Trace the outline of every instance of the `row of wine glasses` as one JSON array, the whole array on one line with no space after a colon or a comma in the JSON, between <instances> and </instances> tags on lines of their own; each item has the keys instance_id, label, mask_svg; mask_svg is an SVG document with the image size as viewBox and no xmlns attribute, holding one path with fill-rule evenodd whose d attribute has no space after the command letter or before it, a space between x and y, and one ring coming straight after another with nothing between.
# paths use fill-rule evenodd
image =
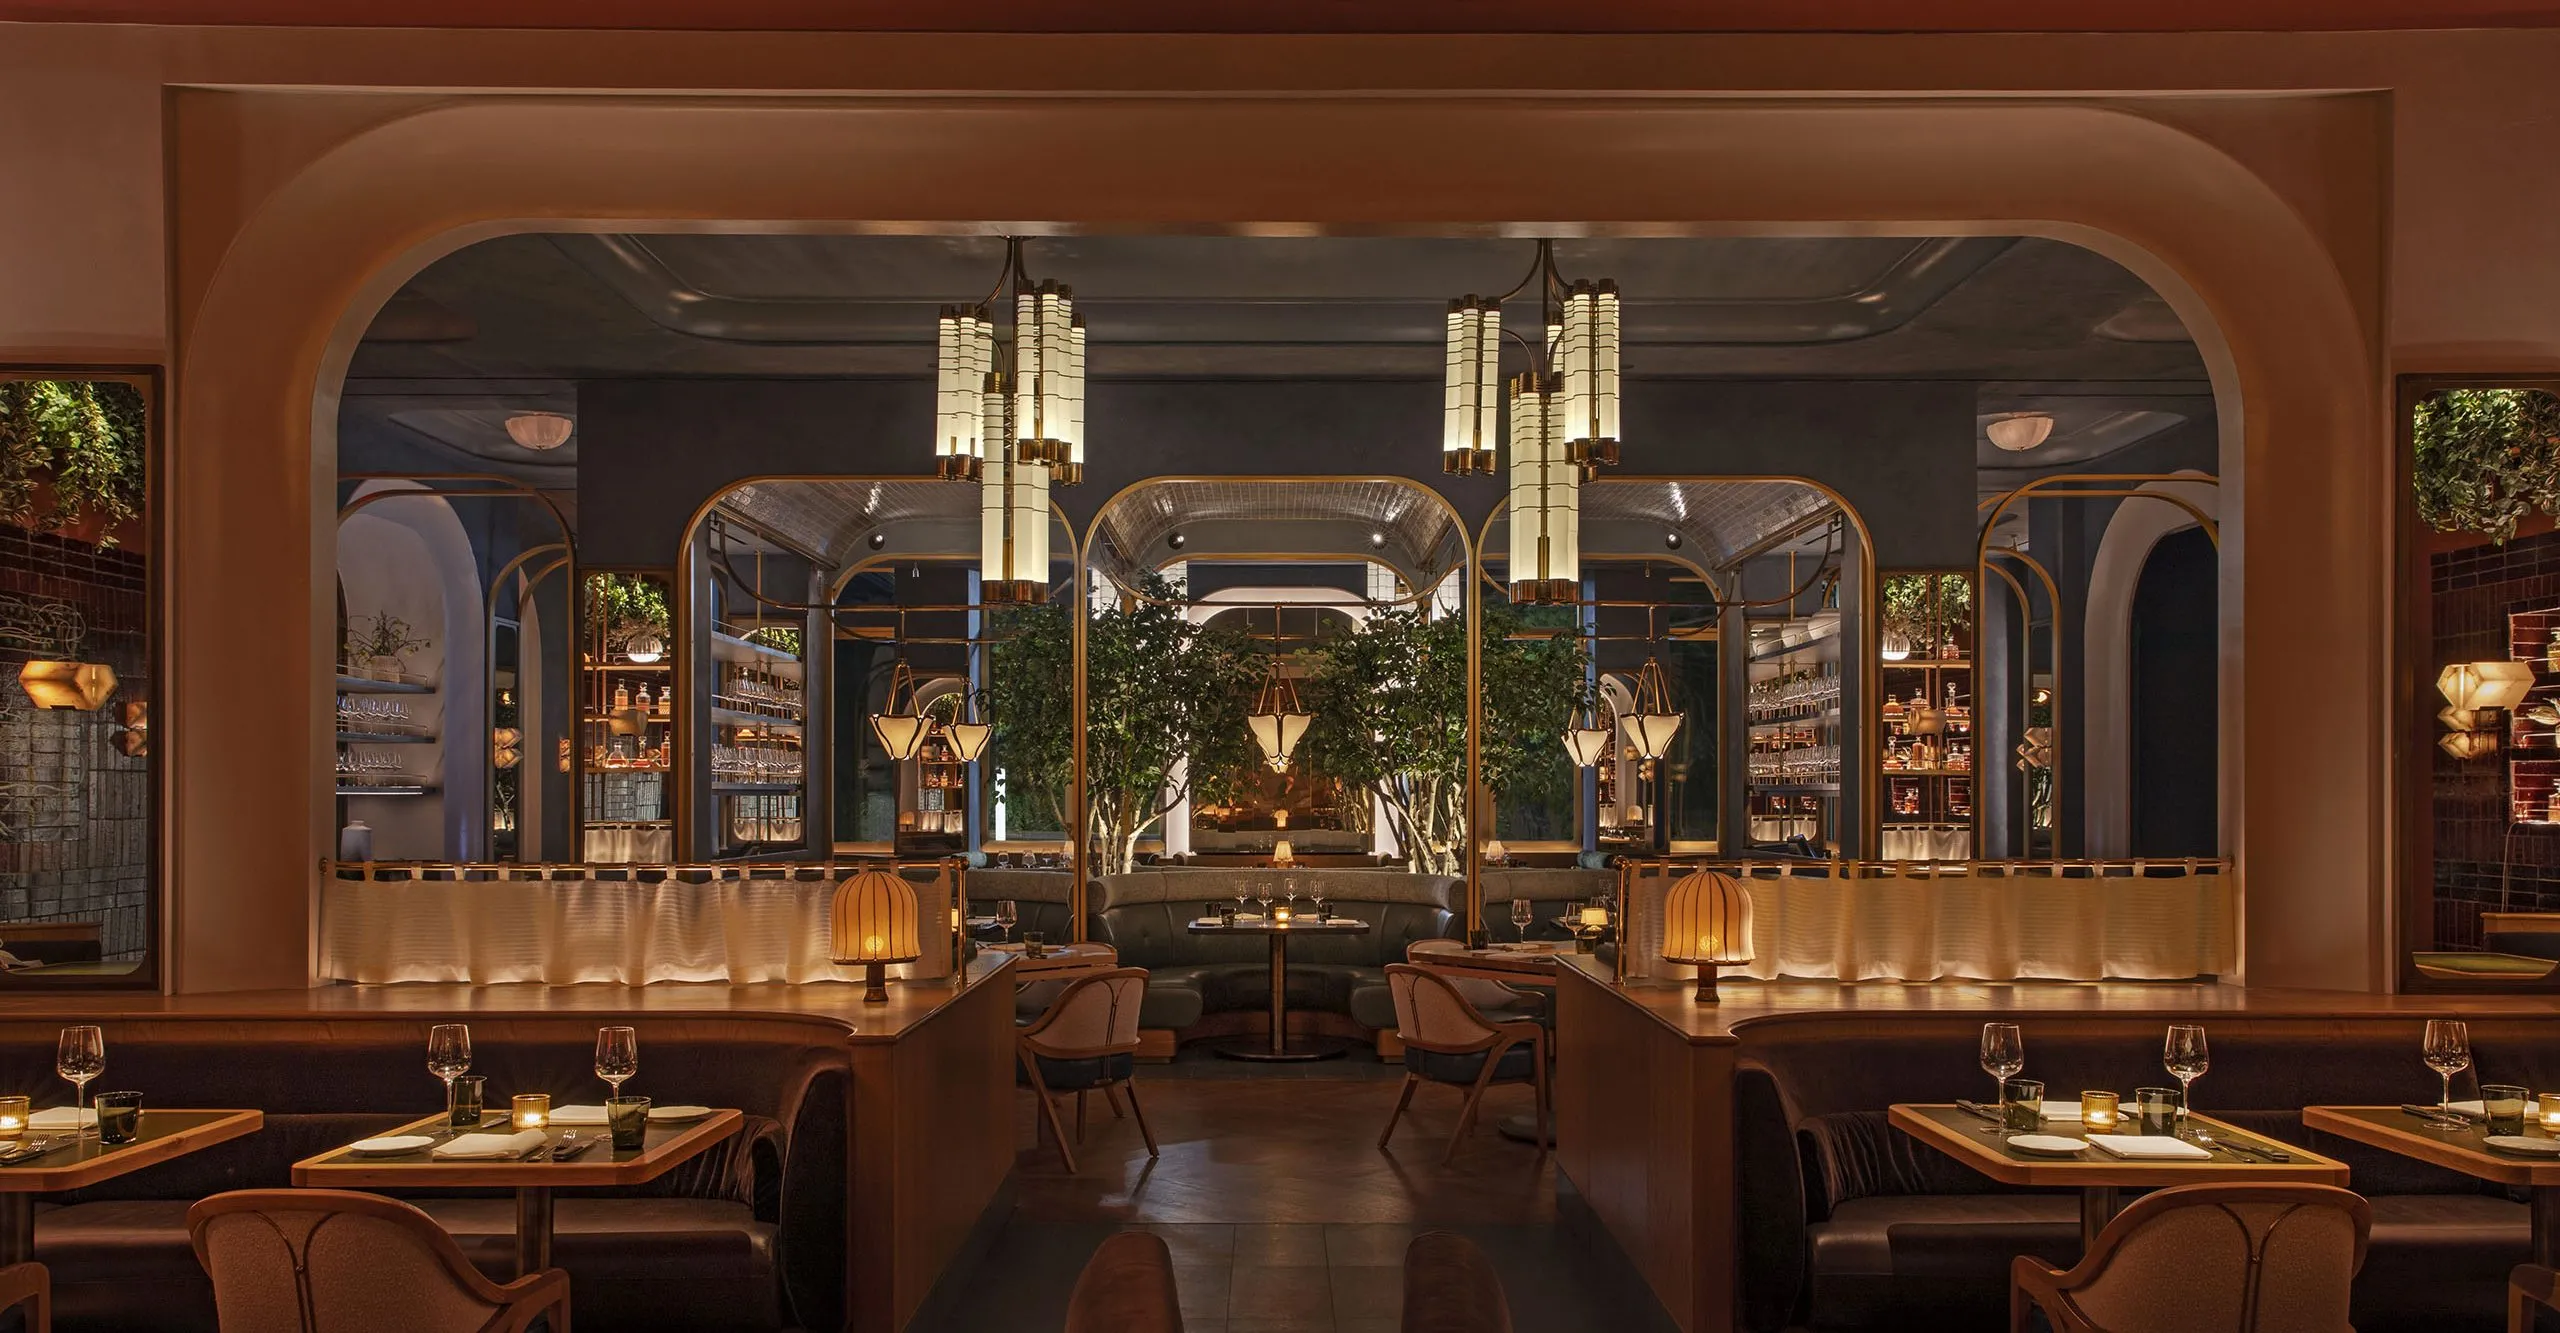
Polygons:
<instances>
[{"instance_id":1,"label":"row of wine glasses","mask_svg":"<svg viewBox=\"0 0 2560 1333\"><path fill-rule=\"evenodd\" d=\"M2210 1063L2206 1032L2200 1024L2174 1024L2167 1026L2163 1047L2163 1066L2180 1084L2180 1108L2189 1106L2192 1083L2208 1071ZM2019 1024L1996 1022L1983 1024L1978 1054L1981 1068L2002 1086L2025 1068L2023 1036ZM1996 1086L1994 1101L2000 1100Z\"/></svg>"},{"instance_id":2,"label":"row of wine glasses","mask_svg":"<svg viewBox=\"0 0 2560 1333\"><path fill-rule=\"evenodd\" d=\"M1836 710L1841 695L1842 677L1829 672L1804 671L1790 674L1754 684L1747 695L1746 712L1748 720L1755 723L1792 717L1809 716Z\"/></svg>"},{"instance_id":3,"label":"row of wine glasses","mask_svg":"<svg viewBox=\"0 0 2560 1333\"><path fill-rule=\"evenodd\" d=\"M454 1080L469 1072L473 1059L471 1037L467 1024L431 1025L427 1040L427 1068L445 1084L448 1112L452 1106ZM636 1028L616 1025L599 1027L595 1042L593 1068L597 1077L607 1083L612 1097L619 1099L623 1083L636 1076L638 1059ZM66 1044L71 1030L66 1030ZM103 1054L98 1063L103 1068Z\"/></svg>"},{"instance_id":4,"label":"row of wine glasses","mask_svg":"<svg viewBox=\"0 0 2560 1333\"><path fill-rule=\"evenodd\" d=\"M337 724L340 731L380 734L416 734L424 729L412 720L404 702L375 696L340 694L337 703Z\"/></svg>"},{"instance_id":5,"label":"row of wine glasses","mask_svg":"<svg viewBox=\"0 0 2560 1333\"><path fill-rule=\"evenodd\" d=\"M722 746L714 745L711 767L715 778L726 781L757 782L799 782L804 775L805 767L802 751L795 746Z\"/></svg>"},{"instance_id":6,"label":"row of wine glasses","mask_svg":"<svg viewBox=\"0 0 2560 1333\"><path fill-rule=\"evenodd\" d=\"M1751 752L1748 762L1752 779L1809 782L1838 781L1841 772L1842 747L1835 745L1807 745L1789 749Z\"/></svg>"},{"instance_id":7,"label":"row of wine glasses","mask_svg":"<svg viewBox=\"0 0 2560 1333\"><path fill-rule=\"evenodd\" d=\"M413 781L395 755L372 750L356 751L340 751L336 758L335 769L338 785L386 787L410 785Z\"/></svg>"},{"instance_id":8,"label":"row of wine glasses","mask_svg":"<svg viewBox=\"0 0 2560 1333\"><path fill-rule=\"evenodd\" d=\"M1293 913L1301 891L1296 876L1259 877L1250 881L1240 877L1235 882L1233 900L1240 915L1249 896L1257 902L1267 918L1275 899L1285 902ZM1308 888L1307 892L1319 916L1325 912L1328 891L1320 878Z\"/></svg>"}]
</instances>

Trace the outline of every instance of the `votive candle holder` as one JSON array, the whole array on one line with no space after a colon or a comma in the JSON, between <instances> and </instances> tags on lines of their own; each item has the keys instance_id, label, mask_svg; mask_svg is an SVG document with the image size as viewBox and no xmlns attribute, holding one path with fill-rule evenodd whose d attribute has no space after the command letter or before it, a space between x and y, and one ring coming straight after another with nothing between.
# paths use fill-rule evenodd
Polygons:
<instances>
[{"instance_id":1,"label":"votive candle holder","mask_svg":"<svg viewBox=\"0 0 2560 1333\"><path fill-rule=\"evenodd\" d=\"M2114 1133L2120 1125L2122 1113L2119 1094L2112 1091L2083 1091L2080 1096L2081 1114L2084 1131L2088 1133Z\"/></svg>"},{"instance_id":2,"label":"votive candle holder","mask_svg":"<svg viewBox=\"0 0 2560 1333\"><path fill-rule=\"evenodd\" d=\"M517 1094L512 1099L512 1127L519 1131L530 1129L539 1130L548 1128L551 1109L551 1100L548 1094Z\"/></svg>"}]
</instances>

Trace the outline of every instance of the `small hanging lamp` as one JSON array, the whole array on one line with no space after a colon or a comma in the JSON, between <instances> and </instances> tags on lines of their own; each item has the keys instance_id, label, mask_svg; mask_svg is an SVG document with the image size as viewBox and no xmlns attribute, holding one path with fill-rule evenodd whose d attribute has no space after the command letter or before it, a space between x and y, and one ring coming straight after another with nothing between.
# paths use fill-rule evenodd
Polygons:
<instances>
[{"instance_id":1,"label":"small hanging lamp","mask_svg":"<svg viewBox=\"0 0 2560 1333\"><path fill-rule=\"evenodd\" d=\"M1576 767L1592 768L1604 760L1611 733L1598 719L1594 708L1587 706L1576 710L1563 734L1563 745Z\"/></svg>"},{"instance_id":2,"label":"small hanging lamp","mask_svg":"<svg viewBox=\"0 0 2560 1333\"><path fill-rule=\"evenodd\" d=\"M1527 372L1512 382L1508 513L1511 599L1518 604L1558 604L1579 599L1578 538L1580 472L1567 458L1561 435L1562 416L1553 378Z\"/></svg>"},{"instance_id":3,"label":"small hanging lamp","mask_svg":"<svg viewBox=\"0 0 2560 1333\"><path fill-rule=\"evenodd\" d=\"M938 328L936 464L938 477L948 480L978 480L985 455L981 395L988 375L993 372L993 330L983 307L942 307Z\"/></svg>"},{"instance_id":4,"label":"small hanging lamp","mask_svg":"<svg viewBox=\"0 0 2560 1333\"><path fill-rule=\"evenodd\" d=\"M1561 400L1560 436L1566 459L1587 475L1599 466L1614 465L1619 461L1620 330L1618 291L1613 281L1575 281L1566 290L1553 362Z\"/></svg>"},{"instance_id":5,"label":"small hanging lamp","mask_svg":"<svg viewBox=\"0 0 2560 1333\"><path fill-rule=\"evenodd\" d=\"M963 762L975 762L984 751L991 738L992 724L983 720L980 707L984 691L971 691L964 695L959 719L943 724L942 729L955 755Z\"/></svg>"},{"instance_id":6,"label":"small hanging lamp","mask_svg":"<svg viewBox=\"0 0 2560 1333\"><path fill-rule=\"evenodd\" d=\"M1275 772L1288 772L1295 750L1312 721L1312 715L1304 709L1286 669L1275 653L1254 708L1246 720L1268 767Z\"/></svg>"},{"instance_id":7,"label":"small hanging lamp","mask_svg":"<svg viewBox=\"0 0 2560 1333\"><path fill-rule=\"evenodd\" d=\"M1667 682L1658 659L1649 657L1640 670L1634 711L1620 718L1621 733L1639 757L1649 762L1660 760L1667 752L1685 717L1670 706Z\"/></svg>"},{"instance_id":8,"label":"small hanging lamp","mask_svg":"<svg viewBox=\"0 0 2560 1333\"><path fill-rule=\"evenodd\" d=\"M1451 303L1447 315L1447 351L1444 382L1443 471L1455 475L1491 474L1495 469L1501 399L1499 368L1500 303L1470 295Z\"/></svg>"},{"instance_id":9,"label":"small hanging lamp","mask_svg":"<svg viewBox=\"0 0 2560 1333\"><path fill-rule=\"evenodd\" d=\"M902 762L914 758L933 728L933 722L917 709L915 681L908 665L901 657L895 663L889 692L882 712L870 714L869 723L890 760Z\"/></svg>"}]
</instances>

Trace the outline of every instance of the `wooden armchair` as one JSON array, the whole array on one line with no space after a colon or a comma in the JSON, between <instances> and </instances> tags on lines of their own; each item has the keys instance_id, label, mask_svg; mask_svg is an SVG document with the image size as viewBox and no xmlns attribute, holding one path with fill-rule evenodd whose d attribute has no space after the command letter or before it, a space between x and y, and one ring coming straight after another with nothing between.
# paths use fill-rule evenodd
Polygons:
<instances>
[{"instance_id":1,"label":"wooden armchair","mask_svg":"<svg viewBox=\"0 0 2560 1333\"><path fill-rule=\"evenodd\" d=\"M2027 1333L2033 1309L2041 1309L2056 1333L2182 1328L2228 1330L2234 1333L2349 1333L2350 1286L2365 1257L2371 1222L2371 1207L2362 1197L2344 1189L2310 1184L2207 1185L2166 1188L2136 1200L2104 1228L2079 1264L2065 1273L2024 1255L2013 1261L2012 1333Z\"/></svg>"},{"instance_id":2,"label":"wooden armchair","mask_svg":"<svg viewBox=\"0 0 2560 1333\"><path fill-rule=\"evenodd\" d=\"M210 1196L191 1206L186 1217L196 1255L213 1283L222 1333L521 1333L543 1319L550 1333L570 1333L569 1276L556 1267L500 1285L479 1272L448 1233L423 1211L395 1199L359 1192L320 1189L242 1190Z\"/></svg>"},{"instance_id":3,"label":"wooden armchair","mask_svg":"<svg viewBox=\"0 0 2560 1333\"><path fill-rule=\"evenodd\" d=\"M1058 1114L1057 1095L1071 1091L1077 1095L1077 1139L1082 1141L1087 1093L1098 1088L1103 1091L1117 1117L1124 1093L1152 1158L1160 1153L1139 1103L1133 1079L1136 1053L1140 1045L1138 1025L1148 972L1140 968L1121 968L1081 976L1068 983L1041 1016L1017 1034L1018 1058L1069 1173L1077 1169Z\"/></svg>"},{"instance_id":4,"label":"wooden armchair","mask_svg":"<svg viewBox=\"0 0 2560 1333\"><path fill-rule=\"evenodd\" d=\"M1472 1128L1485 1090L1494 1083L1534 1083L1538 1136L1541 1152L1548 1141L1549 1092L1545 1028L1533 1019L1492 1023L1467 1000L1450 978L1408 963L1387 965L1385 972L1395 1005L1398 1035L1405 1047L1405 1079L1393 1112L1377 1143L1383 1151L1420 1082L1427 1080L1467 1089L1458 1127L1442 1159L1445 1165Z\"/></svg>"},{"instance_id":5,"label":"wooden armchair","mask_svg":"<svg viewBox=\"0 0 2560 1333\"><path fill-rule=\"evenodd\" d=\"M49 1272L41 1263L22 1262L0 1269L0 1312L26 1305L25 1333L51 1333L51 1290Z\"/></svg>"},{"instance_id":6,"label":"wooden armchair","mask_svg":"<svg viewBox=\"0 0 2560 1333\"><path fill-rule=\"evenodd\" d=\"M2510 1276L2508 1333L2533 1333L2536 1326L2536 1305L2560 1310L2560 1270L2533 1264L2523 1264L2513 1269Z\"/></svg>"}]
</instances>

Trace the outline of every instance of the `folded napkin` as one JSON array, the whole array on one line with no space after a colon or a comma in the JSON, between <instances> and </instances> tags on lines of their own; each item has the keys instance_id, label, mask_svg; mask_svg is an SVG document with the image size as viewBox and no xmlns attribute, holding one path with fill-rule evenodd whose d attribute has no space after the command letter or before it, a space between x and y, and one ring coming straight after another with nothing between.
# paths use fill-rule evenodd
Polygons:
<instances>
[{"instance_id":1,"label":"folded napkin","mask_svg":"<svg viewBox=\"0 0 2560 1333\"><path fill-rule=\"evenodd\" d=\"M2169 1136L2111 1135L2090 1135L2088 1144L2115 1157L2138 1160L2209 1160L2212 1154L2206 1149Z\"/></svg>"},{"instance_id":2,"label":"folded napkin","mask_svg":"<svg viewBox=\"0 0 2560 1333\"><path fill-rule=\"evenodd\" d=\"M1216 917L1195 918L1192 924L1198 926L1215 926L1221 924L1222 918Z\"/></svg>"},{"instance_id":3,"label":"folded napkin","mask_svg":"<svg viewBox=\"0 0 2560 1333\"><path fill-rule=\"evenodd\" d=\"M2081 1119L2081 1106L2078 1100L2064 1101L2047 1099L2041 1102L2041 1115L2044 1120L2059 1122L2078 1123Z\"/></svg>"},{"instance_id":4,"label":"folded napkin","mask_svg":"<svg viewBox=\"0 0 2560 1333\"><path fill-rule=\"evenodd\" d=\"M600 1105L567 1105L554 1107L550 1113L549 1123L556 1126L582 1126L603 1125L608 1123L606 1109Z\"/></svg>"},{"instance_id":5,"label":"folded napkin","mask_svg":"<svg viewBox=\"0 0 2560 1333\"><path fill-rule=\"evenodd\" d=\"M528 1129L511 1134L481 1133L465 1134L434 1148L431 1155L436 1159L449 1160L508 1159L517 1157L548 1140L544 1131Z\"/></svg>"},{"instance_id":6,"label":"folded napkin","mask_svg":"<svg viewBox=\"0 0 2560 1333\"><path fill-rule=\"evenodd\" d=\"M95 1125L98 1116L94 1108L68 1108L56 1107L34 1112L29 1118L28 1127L36 1130L57 1131Z\"/></svg>"}]
</instances>

